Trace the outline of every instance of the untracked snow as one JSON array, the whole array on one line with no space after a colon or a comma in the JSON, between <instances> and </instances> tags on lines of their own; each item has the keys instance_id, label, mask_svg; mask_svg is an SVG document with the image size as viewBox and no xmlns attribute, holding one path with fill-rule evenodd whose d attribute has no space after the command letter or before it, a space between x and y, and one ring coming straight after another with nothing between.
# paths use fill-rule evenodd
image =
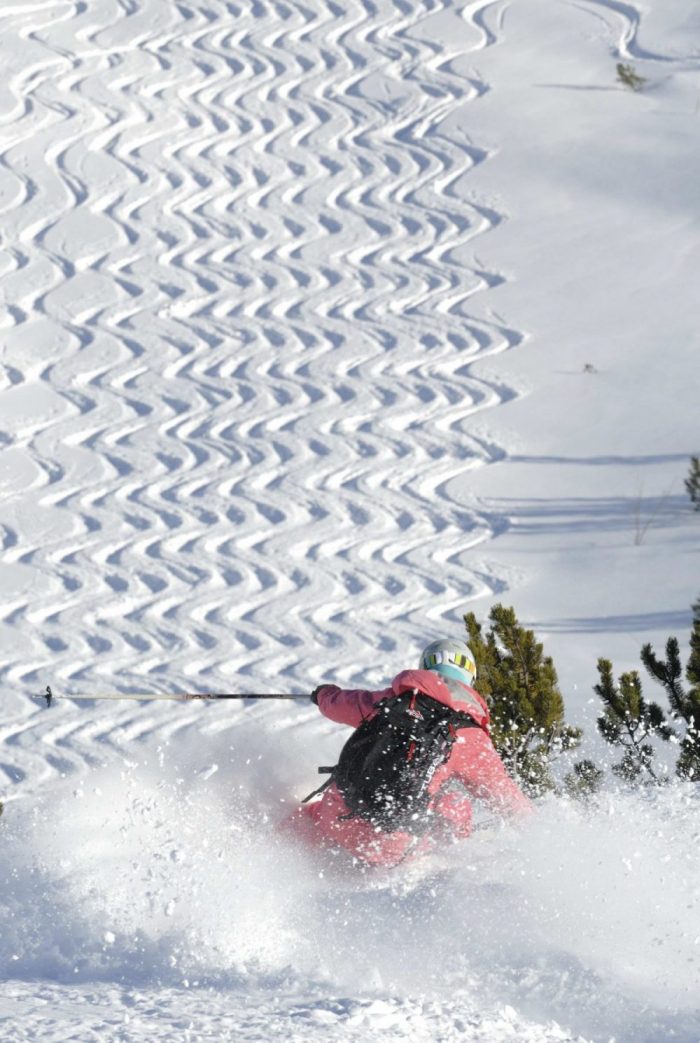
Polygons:
<instances>
[{"instance_id":1,"label":"untracked snow","mask_svg":"<svg viewBox=\"0 0 700 1043\"><path fill-rule=\"evenodd\" d=\"M698 523L682 484L697 445L697 273L700 268L700 18L691 1L439 0L180 0L6 0L0 10L0 680L0 800L0 1038L15 1041L385 1040L664 1043L700 1042L700 846L697 787L679 784L637 795L609 789L589 808L550 798L521 829L481 819L474 837L421 864L373 874L296 848L280 826L345 738L302 697L323 679L377 686L416 660L423 645L500 600L512 605L555 657L570 720L586 727L586 754L605 757L595 738L595 659L610 656L618 672L637 667L640 644L678 635L685 656L691 603L699 596ZM266 690L301 693L299 701L259 704L40 703L47 683L58 693ZM646 84L635 93L617 81L616 63L631 63Z\"/></svg>"}]
</instances>

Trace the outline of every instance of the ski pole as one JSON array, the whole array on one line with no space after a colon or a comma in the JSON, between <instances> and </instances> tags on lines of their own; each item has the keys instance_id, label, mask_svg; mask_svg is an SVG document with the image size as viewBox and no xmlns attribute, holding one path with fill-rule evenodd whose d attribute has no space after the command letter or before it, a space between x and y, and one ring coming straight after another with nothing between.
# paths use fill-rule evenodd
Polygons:
<instances>
[{"instance_id":1,"label":"ski pole","mask_svg":"<svg viewBox=\"0 0 700 1043\"><path fill-rule=\"evenodd\" d=\"M246 699L250 700L265 699L296 699L305 697L305 693L164 693L102 693L86 695L74 694L54 694L51 687L47 684L45 694L33 697L45 699L48 708L56 698L87 701L96 700L124 700L147 701L163 700L184 702L199 700L203 701L214 700Z\"/></svg>"}]
</instances>

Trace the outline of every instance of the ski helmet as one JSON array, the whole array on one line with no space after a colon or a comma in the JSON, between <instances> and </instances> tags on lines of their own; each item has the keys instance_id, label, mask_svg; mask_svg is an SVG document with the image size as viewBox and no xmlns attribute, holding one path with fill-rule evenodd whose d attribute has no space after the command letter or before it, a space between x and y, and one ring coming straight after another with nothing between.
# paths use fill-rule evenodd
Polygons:
<instances>
[{"instance_id":1,"label":"ski helmet","mask_svg":"<svg viewBox=\"0 0 700 1043\"><path fill-rule=\"evenodd\" d=\"M424 649L420 661L420 669L432 670L444 676L468 685L472 685L476 677L476 666L472 652L466 643L447 639L442 639L433 642Z\"/></svg>"}]
</instances>

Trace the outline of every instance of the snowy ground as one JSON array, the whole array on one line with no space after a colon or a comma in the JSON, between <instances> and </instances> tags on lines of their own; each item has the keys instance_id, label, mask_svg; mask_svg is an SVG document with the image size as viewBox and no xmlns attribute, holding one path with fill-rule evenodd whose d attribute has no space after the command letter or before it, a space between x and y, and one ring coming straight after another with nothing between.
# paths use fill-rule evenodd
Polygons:
<instances>
[{"instance_id":1,"label":"snowy ground","mask_svg":"<svg viewBox=\"0 0 700 1043\"><path fill-rule=\"evenodd\" d=\"M0 11L0 292L1 774L6 808L0 836L0 1038L11 1040L387 1040L699 1042L700 930L697 793L676 786L655 800L610 793L595 812L547 804L526 832L485 831L424 868L363 879L294 850L273 830L344 738L309 705L34 704L29 697L50 682L56 691L309 690L323 678L377 684L414 661L422 644L500 599L514 606L555 655L571 719L593 735L595 658L607 654L619 670L635 667L642 642L688 637L691 602L699 596L698 524L682 485L698 440L696 308L699 241L700 17L690 0L472 2L140 0L6 0ZM616 82L616 62L631 62L647 84L636 94Z\"/></svg>"}]
</instances>

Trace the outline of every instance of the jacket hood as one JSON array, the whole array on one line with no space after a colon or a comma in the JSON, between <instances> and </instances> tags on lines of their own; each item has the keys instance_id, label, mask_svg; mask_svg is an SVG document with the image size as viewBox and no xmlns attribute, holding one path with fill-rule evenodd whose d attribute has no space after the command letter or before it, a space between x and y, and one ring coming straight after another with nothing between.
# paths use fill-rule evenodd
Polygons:
<instances>
[{"instance_id":1,"label":"jacket hood","mask_svg":"<svg viewBox=\"0 0 700 1043\"><path fill-rule=\"evenodd\" d=\"M490 719L489 711L485 700L471 687L461 682L443 676L432 670L406 670L397 675L392 682L392 690L396 695L415 689L458 711L466 713L470 716L482 727L487 727Z\"/></svg>"}]
</instances>

